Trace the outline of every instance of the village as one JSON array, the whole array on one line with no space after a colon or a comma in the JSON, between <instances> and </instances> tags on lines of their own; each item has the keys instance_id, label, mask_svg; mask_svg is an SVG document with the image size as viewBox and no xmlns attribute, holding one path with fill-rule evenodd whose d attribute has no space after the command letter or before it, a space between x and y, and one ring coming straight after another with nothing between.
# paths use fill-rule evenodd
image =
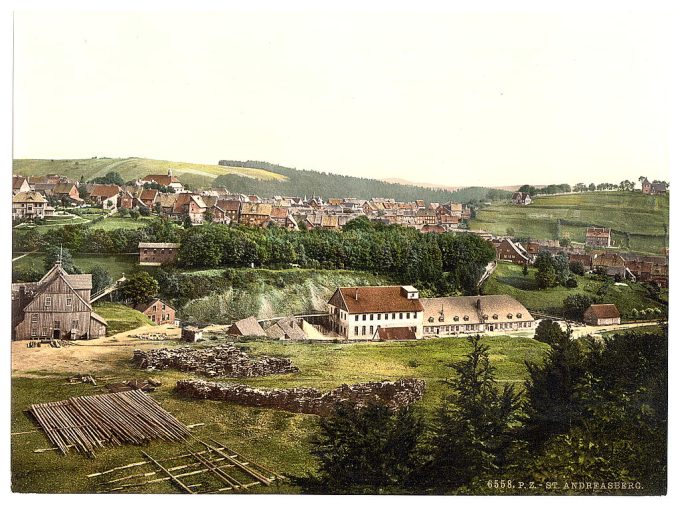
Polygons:
<instances>
[{"instance_id":1,"label":"village","mask_svg":"<svg viewBox=\"0 0 680 507\"><path fill-rule=\"evenodd\" d=\"M385 198L365 200L349 198L291 197L232 194L222 187L197 192L187 190L169 167L167 174L149 175L121 186L114 183L79 183L58 175L13 177L13 220L19 228L67 215L70 209L100 208L109 215L152 214L190 226L199 226L204 223L231 224L255 228L278 227L291 230L316 229L340 230L354 219L361 217L387 225L398 225L418 230L422 234L472 234L494 245L495 259L487 265L478 285L491 275L499 262L530 267L542 253L563 256L575 273L598 273L621 284L627 280L668 287L668 255L644 255L623 251L613 246L611 228L587 226L584 244L551 240L528 240L523 244L512 237L494 235L482 230L470 230L467 224L473 211L469 205L454 202L425 204L423 200L401 202ZM296 340L404 340L500 331L507 333L532 331L535 319L522 304L507 295L464 296L420 298L416 287L402 285L389 287L338 287L324 308L311 315L284 315L273 318L254 315L228 325L229 334L236 336L266 336L273 339ZM93 310L92 303L115 292L124 278L92 295L91 274L67 274L58 263L37 282L13 284L13 340L48 340L98 338L106 335L106 321ZM138 247L138 266L172 266L177 258L181 243L139 242ZM170 304L158 298L151 297L133 305L154 324L183 325ZM619 311L614 304L593 304L582 316L582 322L592 325L621 324ZM641 178L641 193L651 195L666 194L666 183L652 183ZM512 205L531 206L530 193L515 192L512 196ZM105 178L121 179L115 172Z\"/></svg>"}]
</instances>

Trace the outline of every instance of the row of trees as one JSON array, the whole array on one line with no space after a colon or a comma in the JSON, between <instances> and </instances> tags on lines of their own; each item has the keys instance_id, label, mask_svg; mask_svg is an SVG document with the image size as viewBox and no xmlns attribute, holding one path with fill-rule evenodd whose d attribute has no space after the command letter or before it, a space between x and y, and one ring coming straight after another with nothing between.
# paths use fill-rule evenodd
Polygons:
<instances>
[{"instance_id":1,"label":"row of trees","mask_svg":"<svg viewBox=\"0 0 680 507\"><path fill-rule=\"evenodd\" d=\"M520 192L527 193L531 196L538 194L547 194L568 193L572 191L571 185L565 183L563 184L554 184L550 185L540 188L527 184L521 186L518 190Z\"/></svg>"},{"instance_id":2,"label":"row of trees","mask_svg":"<svg viewBox=\"0 0 680 507\"><path fill-rule=\"evenodd\" d=\"M627 493L662 494L666 491L667 396L667 332L643 335L631 333L601 340L572 340L568 332L556 331L551 338L548 351L540 363L527 363L528 375L523 392L508 384L500 386L489 358L489 349L478 337L470 338L471 350L464 361L454 365L455 379L446 382L447 391L434 415L427 416L413 407L391 412L379 405L360 409L342 405L332 417L320 421L319 435L312 441L312 453L318 460L317 474L295 479L305 493L459 493L478 494L541 493L546 481L556 481L559 491L595 482L602 493L620 493L622 482Z\"/></svg>"},{"instance_id":3,"label":"row of trees","mask_svg":"<svg viewBox=\"0 0 680 507\"><path fill-rule=\"evenodd\" d=\"M361 199L369 199L376 196L395 199L399 201L414 201L420 198L428 202L437 202L441 203L450 201L463 202L495 200L510 198L511 193L507 191L480 187L471 187L453 191L390 183L379 180L306 170L295 169L260 161L248 161L220 160L219 165L252 168L267 170L285 176L286 180L263 180L245 177L234 174L220 175L212 184L216 187L226 187L233 192L249 194L253 193L262 196L283 195L296 196L353 197Z\"/></svg>"},{"instance_id":4,"label":"row of trees","mask_svg":"<svg viewBox=\"0 0 680 507\"><path fill-rule=\"evenodd\" d=\"M391 225L387 226L362 217L349 222L341 233L327 230L291 231L275 227L260 229L209 224L189 229L183 234L178 260L179 265L186 268L211 268L225 266L283 266L296 265L313 268L362 270L391 276L403 283L411 283L435 289L440 293L458 291L473 293L486 265L495 258L495 251L490 244L474 235L430 234L424 235L414 229Z\"/></svg>"}]
</instances>

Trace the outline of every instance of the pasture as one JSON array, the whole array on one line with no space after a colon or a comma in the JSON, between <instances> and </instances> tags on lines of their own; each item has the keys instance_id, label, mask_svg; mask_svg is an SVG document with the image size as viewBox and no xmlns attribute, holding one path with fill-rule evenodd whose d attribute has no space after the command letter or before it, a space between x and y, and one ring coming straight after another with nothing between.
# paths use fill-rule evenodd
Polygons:
<instances>
[{"instance_id":1,"label":"pasture","mask_svg":"<svg viewBox=\"0 0 680 507\"><path fill-rule=\"evenodd\" d=\"M576 242L585 242L585 228L590 225L612 228L614 246L638 252L657 254L667 245L667 231L669 220L669 196L651 196L636 192L620 192L598 192L536 197L529 206L514 205L508 202L486 206L478 210L476 217L470 224L471 229L482 229L500 235L506 235L511 228L511 236L535 239L557 239L568 238Z\"/></svg>"}]
</instances>

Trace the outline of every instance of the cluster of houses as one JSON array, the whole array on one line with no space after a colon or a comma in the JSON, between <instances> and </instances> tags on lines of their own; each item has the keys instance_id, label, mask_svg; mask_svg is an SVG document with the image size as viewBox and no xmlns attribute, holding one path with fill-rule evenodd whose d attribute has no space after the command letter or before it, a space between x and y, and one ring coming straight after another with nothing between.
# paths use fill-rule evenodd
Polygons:
<instances>
[{"instance_id":1,"label":"cluster of houses","mask_svg":"<svg viewBox=\"0 0 680 507\"><path fill-rule=\"evenodd\" d=\"M85 184L86 199L81 198L77 183L58 175L31 177L13 176L13 219L34 219L54 215L54 208L48 204L55 201L75 206L93 204L109 210L144 208L175 220L189 219L193 225L208 221L227 224L235 223L256 227L265 227L272 224L291 229L307 228L340 229L350 220L362 216L388 224L396 224L415 228L425 233L434 232L440 233L457 228L462 221L470 218L471 210L463 204L454 202L425 204L423 200L404 202L386 198L359 199L349 198L331 198L325 201L320 197L291 197L277 196L262 198L256 195L234 194L223 188L215 188L198 193L186 190L170 169L167 174L147 175L130 185L120 186L113 184Z\"/></svg>"},{"instance_id":2,"label":"cluster of houses","mask_svg":"<svg viewBox=\"0 0 680 507\"><path fill-rule=\"evenodd\" d=\"M539 253L546 251L554 255L561 253L565 254L570 262L577 262L583 265L585 271L600 271L609 276L647 283L653 283L663 287L668 287L669 279L669 261L668 256L641 255L628 252L620 252L601 249L611 246L611 229L593 227L589 227L586 232L586 239L585 246L592 247L587 249L570 246L561 246L557 240L531 240L524 245L509 238L499 238L492 240L496 253L497 260L509 262L520 265L529 265L533 263Z\"/></svg>"}]
</instances>

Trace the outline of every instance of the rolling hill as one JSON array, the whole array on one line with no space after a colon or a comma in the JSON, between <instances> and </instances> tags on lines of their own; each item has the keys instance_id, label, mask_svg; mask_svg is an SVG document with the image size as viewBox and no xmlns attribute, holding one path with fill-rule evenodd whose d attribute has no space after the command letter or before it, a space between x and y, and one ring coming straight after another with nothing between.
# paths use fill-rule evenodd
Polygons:
<instances>
[{"instance_id":1,"label":"rolling hill","mask_svg":"<svg viewBox=\"0 0 680 507\"><path fill-rule=\"evenodd\" d=\"M61 160L39 159L17 159L13 161L13 173L25 176L53 174L58 174L77 180L82 176L87 180L102 176L111 171L118 172L126 181L142 177L149 174L166 174L168 169L172 169L174 174L179 177L183 183L196 188L210 185L219 175L236 174L245 178L267 180L285 180L284 176L265 170L254 168L189 163L131 157L129 158L102 158Z\"/></svg>"},{"instance_id":2,"label":"rolling hill","mask_svg":"<svg viewBox=\"0 0 680 507\"><path fill-rule=\"evenodd\" d=\"M614 246L645 253L659 254L662 248L668 246L669 200L668 195L656 196L645 195L639 192L616 192L590 192L536 197L530 206L518 206L507 202L495 204L481 208L471 222L471 228L482 229L497 234L506 234L512 228L512 235L521 238L544 239L556 239L567 238L582 243L585 239L585 230L587 226L611 227Z\"/></svg>"}]
</instances>

